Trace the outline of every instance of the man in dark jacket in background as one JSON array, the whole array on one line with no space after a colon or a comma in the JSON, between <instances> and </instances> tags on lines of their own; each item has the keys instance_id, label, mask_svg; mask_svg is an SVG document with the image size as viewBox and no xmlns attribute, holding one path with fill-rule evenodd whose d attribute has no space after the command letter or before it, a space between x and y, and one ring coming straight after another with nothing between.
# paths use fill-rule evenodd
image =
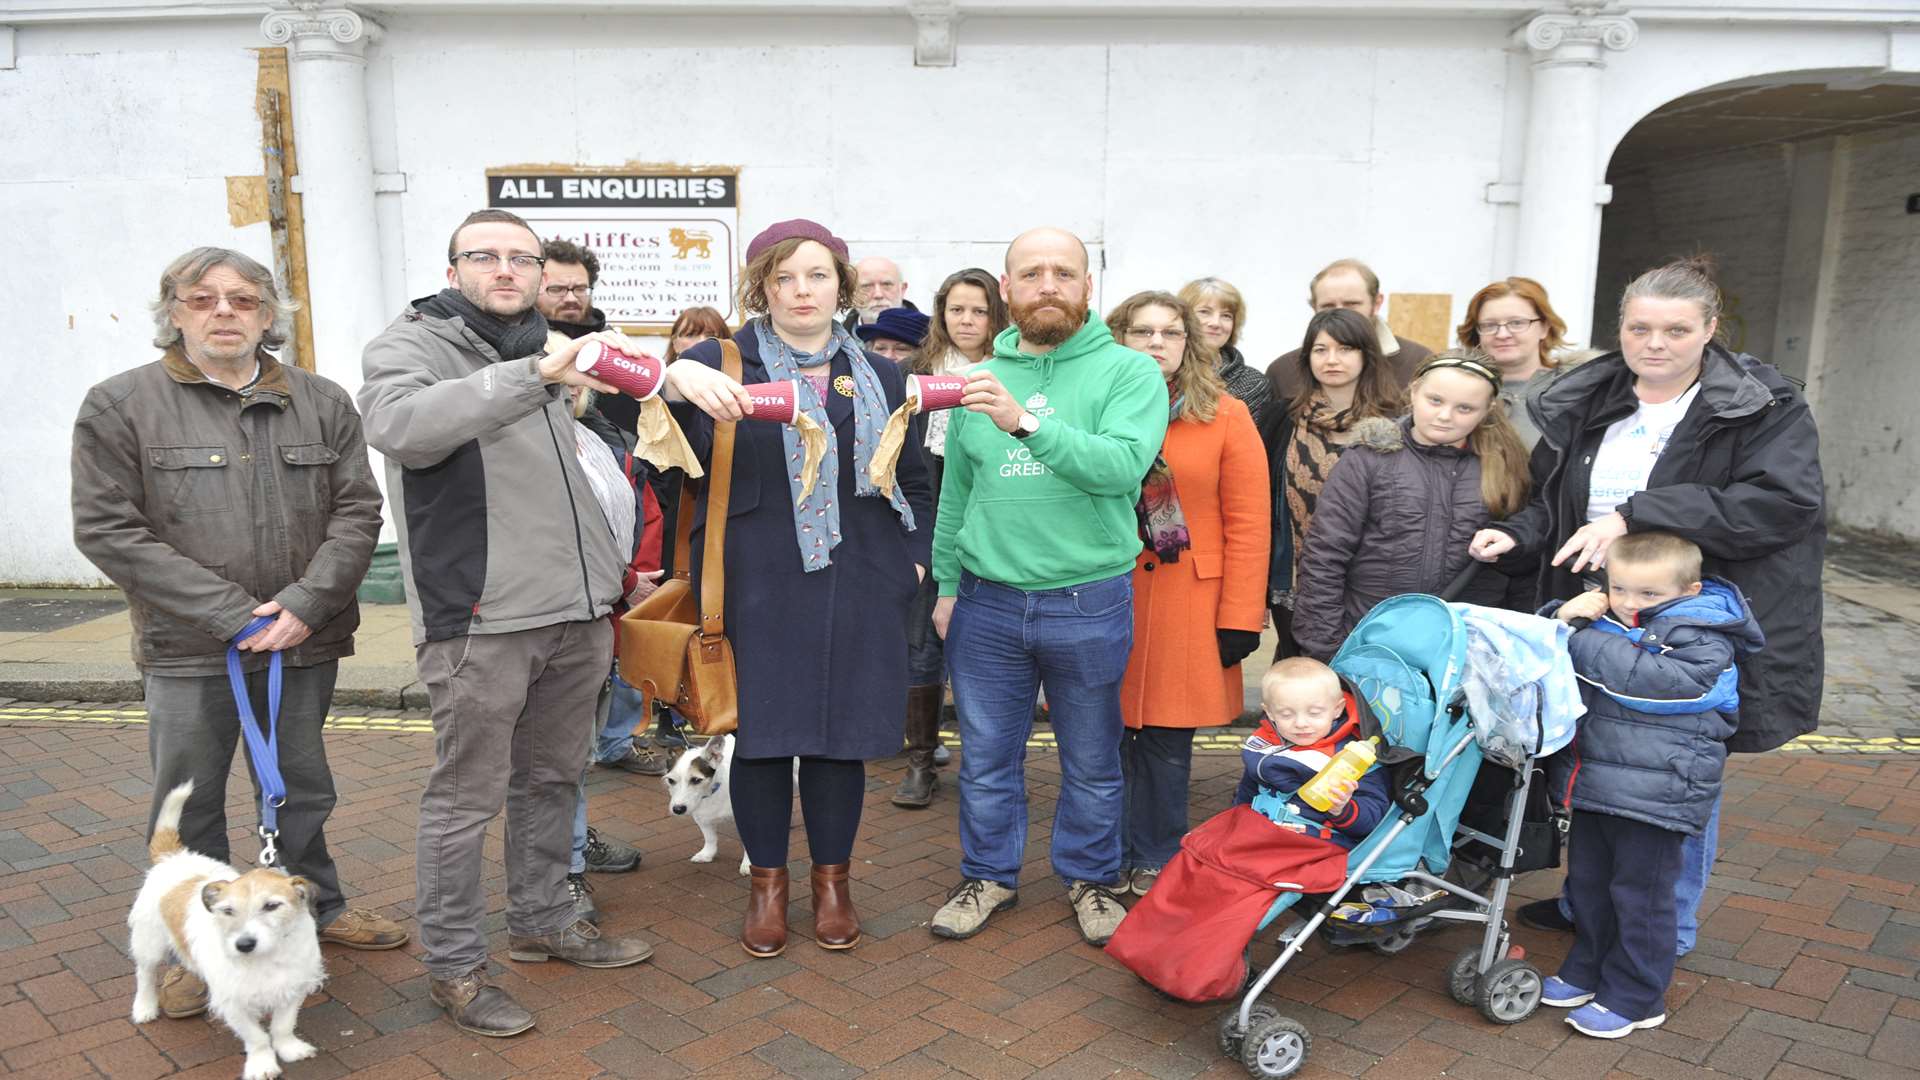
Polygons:
<instances>
[{"instance_id":1,"label":"man in dark jacket in background","mask_svg":"<svg viewBox=\"0 0 1920 1080\"><path fill-rule=\"evenodd\" d=\"M286 794L274 840L281 866L312 881L321 940L360 949L398 948L409 936L398 924L363 909L348 910L322 829L337 799L322 736L341 657L351 655L359 617L355 592L366 571L380 530L380 495L368 465L359 419L346 392L325 378L281 364L269 351L287 339L293 306L279 298L270 270L240 252L205 246L184 254L162 273L156 312L158 359L92 387L80 409L73 437L72 496L76 547L126 593L133 627L133 660L143 674L154 785L148 830L164 796L185 780L195 784L179 828L184 845L213 859L230 860L224 796L241 724L227 673L227 649L256 618L272 623L237 641L254 714L266 720L269 659L277 653L284 664L278 743ZM174 1019L206 1009L206 983L176 964L164 977L159 1006Z\"/></svg>"}]
</instances>

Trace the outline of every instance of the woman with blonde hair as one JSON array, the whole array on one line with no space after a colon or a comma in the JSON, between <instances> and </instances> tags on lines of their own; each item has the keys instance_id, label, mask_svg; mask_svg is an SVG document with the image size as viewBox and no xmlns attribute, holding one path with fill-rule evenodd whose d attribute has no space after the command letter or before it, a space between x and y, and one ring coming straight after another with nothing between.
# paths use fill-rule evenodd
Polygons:
<instances>
[{"instance_id":1,"label":"woman with blonde hair","mask_svg":"<svg viewBox=\"0 0 1920 1080\"><path fill-rule=\"evenodd\" d=\"M1380 601L1401 593L1439 593L1470 562L1466 544L1489 523L1517 514L1528 504L1528 457L1498 400L1502 378L1485 355L1473 350L1455 350L1434 355L1422 364L1409 386L1411 413L1395 421L1372 419L1358 426L1356 445L1341 456L1328 478L1306 537L1296 594L1293 630L1304 653L1318 660L1329 661L1355 625ZM1499 574L1477 577L1460 598L1464 602L1498 605L1506 588Z\"/></svg>"},{"instance_id":2,"label":"woman with blonde hair","mask_svg":"<svg viewBox=\"0 0 1920 1080\"><path fill-rule=\"evenodd\" d=\"M1471 298L1456 332L1461 347L1483 351L1502 376L1501 400L1522 442L1530 452L1540 436L1528 412L1528 402L1538 397L1555 376L1565 356L1567 325L1550 304L1545 287L1531 278L1515 276L1486 285Z\"/></svg>"},{"instance_id":3,"label":"woman with blonde hair","mask_svg":"<svg viewBox=\"0 0 1920 1080\"><path fill-rule=\"evenodd\" d=\"M1163 446L1144 482L1137 510L1144 547L1131 574L1134 594L1132 650L1120 693L1126 731L1121 747L1125 808L1121 827L1123 888L1144 896L1186 832L1193 729L1230 723L1245 710L1240 662L1257 648L1264 619L1264 574L1269 556L1266 457L1247 406L1226 392L1216 357L1189 305L1165 292L1141 292L1120 303L1106 319L1115 339L1152 357L1166 381L1170 422Z\"/></svg>"},{"instance_id":4,"label":"woman with blonde hair","mask_svg":"<svg viewBox=\"0 0 1920 1080\"><path fill-rule=\"evenodd\" d=\"M1210 276L1190 281L1179 291L1178 298L1192 310L1198 322L1202 338L1219 356L1218 371L1229 393L1246 404L1257 428L1264 423L1271 401L1272 389L1266 374L1248 367L1237 345L1246 316L1246 306L1241 292L1228 281Z\"/></svg>"}]
</instances>

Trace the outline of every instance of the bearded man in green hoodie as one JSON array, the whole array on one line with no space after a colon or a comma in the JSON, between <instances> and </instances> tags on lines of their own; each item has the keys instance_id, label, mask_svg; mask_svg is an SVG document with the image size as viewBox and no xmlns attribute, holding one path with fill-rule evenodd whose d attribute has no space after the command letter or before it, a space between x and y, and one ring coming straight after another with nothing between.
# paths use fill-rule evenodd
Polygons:
<instances>
[{"instance_id":1,"label":"bearded man in green hoodie","mask_svg":"<svg viewBox=\"0 0 1920 1080\"><path fill-rule=\"evenodd\" d=\"M1015 323L995 339L993 357L973 370L948 432L946 466L934 542L934 571L940 594L933 620L945 642L964 752L959 779L963 879L930 924L935 936L964 939L979 932L994 912L1014 905L1028 822L1023 762L1038 692L1044 687L1063 770L1050 854L1088 942L1103 945L1125 913L1110 887L1119 874L1122 795L1120 684L1129 658L1132 628L1131 570L1142 547L1135 512L1141 484L1163 441L1170 414L1166 386L1153 359L1115 343L1104 323L1087 312L1092 286L1085 244L1064 230L1045 228L1026 231L1009 246L1001 288Z\"/></svg>"}]
</instances>

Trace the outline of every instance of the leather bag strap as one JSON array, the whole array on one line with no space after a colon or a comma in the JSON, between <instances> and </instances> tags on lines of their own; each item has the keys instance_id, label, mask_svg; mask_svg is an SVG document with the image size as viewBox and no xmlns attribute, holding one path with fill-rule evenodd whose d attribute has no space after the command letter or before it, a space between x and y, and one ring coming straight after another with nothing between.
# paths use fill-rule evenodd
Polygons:
<instances>
[{"instance_id":1,"label":"leather bag strap","mask_svg":"<svg viewBox=\"0 0 1920 1080\"><path fill-rule=\"evenodd\" d=\"M701 594L701 634L704 639L724 636L724 541L730 494L737 422L714 421L711 459L707 470L709 487L706 516ZM722 372L737 383L743 376L743 363L737 346L732 340L722 340L723 357Z\"/></svg>"}]
</instances>

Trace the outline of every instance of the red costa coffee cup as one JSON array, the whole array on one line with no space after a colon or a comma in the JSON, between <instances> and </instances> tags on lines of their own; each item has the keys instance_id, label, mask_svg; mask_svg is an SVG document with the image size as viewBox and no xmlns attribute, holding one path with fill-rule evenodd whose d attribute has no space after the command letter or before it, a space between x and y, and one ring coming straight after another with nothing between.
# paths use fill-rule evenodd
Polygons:
<instances>
[{"instance_id":1,"label":"red costa coffee cup","mask_svg":"<svg viewBox=\"0 0 1920 1080\"><path fill-rule=\"evenodd\" d=\"M792 379L744 386L754 407L749 419L786 424L792 422L796 412L797 386Z\"/></svg>"},{"instance_id":2,"label":"red costa coffee cup","mask_svg":"<svg viewBox=\"0 0 1920 1080\"><path fill-rule=\"evenodd\" d=\"M660 359L644 353L629 353L596 340L583 345L576 357L576 369L612 385L626 395L643 401L652 398L658 393L664 378L664 364Z\"/></svg>"},{"instance_id":3,"label":"red costa coffee cup","mask_svg":"<svg viewBox=\"0 0 1920 1080\"><path fill-rule=\"evenodd\" d=\"M913 375L916 393L919 400L919 412L927 412L958 407L961 403L967 378L963 375Z\"/></svg>"}]
</instances>

